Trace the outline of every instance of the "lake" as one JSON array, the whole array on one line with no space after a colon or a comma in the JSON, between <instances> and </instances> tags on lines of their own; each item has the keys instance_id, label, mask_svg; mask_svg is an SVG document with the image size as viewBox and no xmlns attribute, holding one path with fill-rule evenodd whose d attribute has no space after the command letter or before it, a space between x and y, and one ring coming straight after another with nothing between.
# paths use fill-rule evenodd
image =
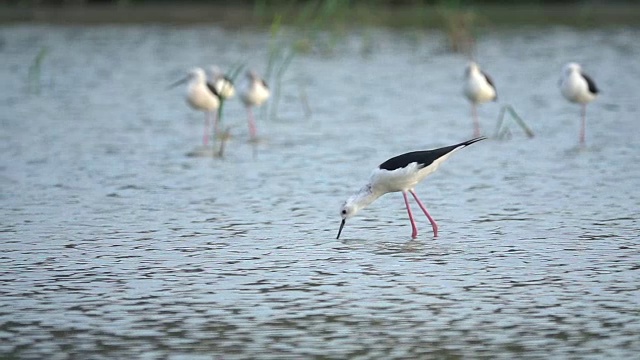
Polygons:
<instances>
[{"instance_id":1,"label":"lake","mask_svg":"<svg viewBox=\"0 0 640 360\"><path fill-rule=\"evenodd\" d=\"M412 204L421 234L413 241L401 193L386 194L347 222L340 240L336 240L341 202L367 182L371 170L393 155L454 144L472 138L471 108L461 92L466 57L449 52L445 33L435 30L352 29L340 35L320 33L308 53L297 54L281 76L267 79L281 94L257 114L260 143L249 144L245 110L236 97L225 104L222 121L231 133L223 158L186 156L200 147L203 115L190 109L184 101L185 88L166 89L194 66L232 68L241 64L265 74L272 42L267 31L199 26L82 26L4 25L0 27L1 87L0 224L0 353L3 358L168 358L172 359L401 358L633 358L640 352L640 181L639 28L579 29L561 27L496 29L478 34L476 59L494 79L500 101L479 106L481 129L490 139L460 150L415 190L441 227L437 239L419 208ZM558 88L561 67L568 61L580 62L602 91L587 108L587 146L578 146L579 106L566 102ZM503 136L493 136L502 105L511 105L536 134L529 139L509 117Z\"/></svg>"}]
</instances>

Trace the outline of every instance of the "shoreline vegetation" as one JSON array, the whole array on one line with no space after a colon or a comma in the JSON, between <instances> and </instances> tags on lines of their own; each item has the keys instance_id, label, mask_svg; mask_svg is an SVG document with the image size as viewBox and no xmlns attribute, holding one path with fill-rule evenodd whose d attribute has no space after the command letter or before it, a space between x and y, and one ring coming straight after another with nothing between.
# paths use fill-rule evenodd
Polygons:
<instances>
[{"instance_id":1,"label":"shoreline vegetation","mask_svg":"<svg viewBox=\"0 0 640 360\"><path fill-rule=\"evenodd\" d=\"M231 4L171 3L142 4L124 3L107 4L80 3L57 5L0 5L0 24L21 23L50 24L64 25L71 24L168 24L176 25L213 24L229 28L240 27L270 27L276 18L283 25L297 25L316 16L321 16L326 25L346 27L355 26L379 26L401 28L407 27L428 28L446 28L457 22L471 22L476 26L548 26L553 25L583 27L600 26L640 26L640 3L595 3L502 5L492 4L477 4L463 5L456 1L444 1L434 5L421 3L409 4L394 4L382 3L366 4L335 0L304 2L279 2L257 1L253 4L240 2Z\"/></svg>"}]
</instances>

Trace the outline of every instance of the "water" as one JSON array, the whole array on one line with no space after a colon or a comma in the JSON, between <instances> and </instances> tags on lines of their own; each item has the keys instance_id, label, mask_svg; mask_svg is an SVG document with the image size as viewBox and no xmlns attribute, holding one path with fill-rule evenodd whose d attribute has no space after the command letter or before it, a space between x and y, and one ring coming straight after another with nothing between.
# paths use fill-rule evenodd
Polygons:
<instances>
[{"instance_id":1,"label":"water","mask_svg":"<svg viewBox=\"0 0 640 360\"><path fill-rule=\"evenodd\" d=\"M337 41L331 53L319 52L297 56L284 76L278 119L260 119L258 126L264 141L254 148L248 144L245 112L237 100L227 104L224 121L234 136L223 159L186 157L199 144L203 116L186 108L181 89L164 90L191 66L217 63L227 68L244 61L259 71L265 70L269 38L257 30L225 30L213 27L75 27L3 26L0 30L1 158L0 353L7 357L64 359L69 358L426 358L633 358L640 350L640 222L637 80L640 76L638 29L599 29L586 31L558 28L487 32L478 41L478 58L496 82L501 104L512 104L537 134L530 140L512 123L510 139L491 139L461 150L416 190L440 225L440 237L433 239L428 222L414 205L421 236L413 241L401 194L387 194L348 222L340 240L336 240L341 202L367 180L370 170L389 157L407 151L448 145L471 137L470 108L460 93L464 58L446 51L446 37L438 32L359 29ZM571 60L582 62L603 92L588 108L587 148L577 148L579 108L563 100L556 85L562 64ZM484 104L479 110L484 133L492 134L500 104ZM29 66L43 48L47 51L34 86L27 83ZM307 118L300 94L306 94L312 114Z\"/></svg>"}]
</instances>

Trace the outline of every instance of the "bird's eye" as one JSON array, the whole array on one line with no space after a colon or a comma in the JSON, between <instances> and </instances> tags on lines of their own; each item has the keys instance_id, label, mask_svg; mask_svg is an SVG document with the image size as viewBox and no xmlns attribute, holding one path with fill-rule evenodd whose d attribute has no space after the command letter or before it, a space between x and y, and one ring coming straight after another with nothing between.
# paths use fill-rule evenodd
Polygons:
<instances>
[{"instance_id":1,"label":"bird's eye","mask_svg":"<svg viewBox=\"0 0 640 360\"><path fill-rule=\"evenodd\" d=\"M346 215L347 214L347 210L345 209L344 208L341 212L341 214Z\"/></svg>"}]
</instances>

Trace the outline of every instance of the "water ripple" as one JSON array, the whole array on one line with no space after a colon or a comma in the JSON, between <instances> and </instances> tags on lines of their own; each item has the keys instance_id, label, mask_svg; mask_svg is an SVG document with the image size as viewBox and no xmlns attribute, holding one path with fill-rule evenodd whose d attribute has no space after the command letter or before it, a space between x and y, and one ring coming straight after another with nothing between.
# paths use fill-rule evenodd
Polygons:
<instances>
[{"instance_id":1,"label":"water ripple","mask_svg":"<svg viewBox=\"0 0 640 360\"><path fill-rule=\"evenodd\" d=\"M36 26L4 27L3 105L0 180L3 215L0 227L0 356L11 358L159 358L214 359L386 358L634 358L640 350L639 222L637 116L634 76L620 77L619 73L640 74L637 59L627 54L638 52L638 31L546 29L485 33L478 46L502 93L531 124L538 136L528 141L513 128L511 140L489 140L458 154L416 190L440 225L440 235L434 239L427 219L417 216L420 236L414 241L400 194L387 194L349 222L340 240L336 240L339 203L359 187L379 161L397 153L463 140L469 131L468 109L457 84L465 61L441 51L445 36L436 32L425 37L397 30L368 29L377 49L364 60L359 53L364 34L348 34L334 56L299 55L285 76L279 120L258 120L266 141L252 148L246 142L245 111L237 101L225 105L225 118L233 132L224 160L184 156L199 142L202 118L187 109L179 92L157 91L213 52L221 65L237 64L249 51L258 59L267 58L268 37L254 31L211 28ZM574 146L579 110L559 97L555 65L565 62L567 52L580 53L607 91L589 107L589 143L585 149ZM24 68L42 46L52 49L43 66L41 95L23 94ZM305 119L295 79L304 79L313 117ZM499 105L489 104L479 109L483 128L490 131Z\"/></svg>"}]
</instances>

